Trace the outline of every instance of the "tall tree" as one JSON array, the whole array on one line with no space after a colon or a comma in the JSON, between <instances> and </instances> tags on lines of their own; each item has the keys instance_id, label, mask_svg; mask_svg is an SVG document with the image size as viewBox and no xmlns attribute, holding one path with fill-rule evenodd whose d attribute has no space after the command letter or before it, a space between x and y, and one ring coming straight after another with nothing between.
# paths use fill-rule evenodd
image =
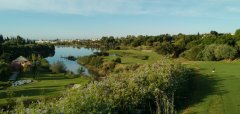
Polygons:
<instances>
[{"instance_id":1,"label":"tall tree","mask_svg":"<svg viewBox=\"0 0 240 114\"><path fill-rule=\"evenodd\" d=\"M1 45L4 41L3 35L0 34L0 43Z\"/></svg>"},{"instance_id":2,"label":"tall tree","mask_svg":"<svg viewBox=\"0 0 240 114\"><path fill-rule=\"evenodd\" d=\"M210 31L210 34L215 36L218 37L218 32L216 31Z\"/></svg>"}]
</instances>

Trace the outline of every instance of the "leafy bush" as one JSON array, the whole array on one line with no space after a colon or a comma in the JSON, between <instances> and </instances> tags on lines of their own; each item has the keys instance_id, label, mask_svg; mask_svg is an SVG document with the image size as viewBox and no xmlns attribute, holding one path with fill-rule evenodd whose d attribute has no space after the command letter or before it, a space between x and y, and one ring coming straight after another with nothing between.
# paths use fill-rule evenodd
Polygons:
<instances>
[{"instance_id":1,"label":"leafy bush","mask_svg":"<svg viewBox=\"0 0 240 114\"><path fill-rule=\"evenodd\" d=\"M105 72L113 71L115 67L116 63L117 62L110 61L106 61L108 62L104 62L102 66L102 70Z\"/></svg>"},{"instance_id":2,"label":"leafy bush","mask_svg":"<svg viewBox=\"0 0 240 114\"><path fill-rule=\"evenodd\" d=\"M85 72L85 69L84 68L80 66L77 71L78 71L79 74L81 74Z\"/></svg>"},{"instance_id":3,"label":"leafy bush","mask_svg":"<svg viewBox=\"0 0 240 114\"><path fill-rule=\"evenodd\" d=\"M76 61L76 57L69 55L71 56L63 57L64 58L65 58L71 61Z\"/></svg>"},{"instance_id":4,"label":"leafy bush","mask_svg":"<svg viewBox=\"0 0 240 114\"><path fill-rule=\"evenodd\" d=\"M168 42L163 42L165 43L161 43L157 48L156 46L155 51L159 54L165 55L169 54L173 54L175 47L174 49L174 45Z\"/></svg>"},{"instance_id":5,"label":"leafy bush","mask_svg":"<svg viewBox=\"0 0 240 114\"><path fill-rule=\"evenodd\" d=\"M213 45L206 46L202 53L203 55L203 60L211 61L214 60L231 59L235 58L236 54L237 54L237 50L234 48L230 46L226 45L221 45L211 44Z\"/></svg>"},{"instance_id":6,"label":"leafy bush","mask_svg":"<svg viewBox=\"0 0 240 114\"><path fill-rule=\"evenodd\" d=\"M236 57L237 51L236 49L230 46L226 45L218 45L215 50L215 58L216 56L217 60L228 59L234 59Z\"/></svg>"},{"instance_id":7,"label":"leafy bush","mask_svg":"<svg viewBox=\"0 0 240 114\"><path fill-rule=\"evenodd\" d=\"M115 50L120 50L122 48L120 47L115 47Z\"/></svg>"},{"instance_id":8,"label":"leafy bush","mask_svg":"<svg viewBox=\"0 0 240 114\"><path fill-rule=\"evenodd\" d=\"M3 62L0 62L0 80L7 80L9 77L11 73L11 72L10 68L8 64Z\"/></svg>"},{"instance_id":9,"label":"leafy bush","mask_svg":"<svg viewBox=\"0 0 240 114\"><path fill-rule=\"evenodd\" d=\"M235 58L237 54L237 50L235 48L228 45L216 44L211 44L213 45L203 46L197 46L193 47L190 49L181 54L181 56L187 59L192 60L198 60L213 61L227 59L233 59Z\"/></svg>"},{"instance_id":10,"label":"leafy bush","mask_svg":"<svg viewBox=\"0 0 240 114\"><path fill-rule=\"evenodd\" d=\"M119 58L114 59L113 61L117 63L121 63L121 58L117 57Z\"/></svg>"},{"instance_id":11,"label":"leafy bush","mask_svg":"<svg viewBox=\"0 0 240 114\"><path fill-rule=\"evenodd\" d=\"M86 56L82 57L79 57L77 60L78 63L84 65L89 65L94 66L98 68L99 67L103 64L103 58L98 56Z\"/></svg>"},{"instance_id":12,"label":"leafy bush","mask_svg":"<svg viewBox=\"0 0 240 114\"><path fill-rule=\"evenodd\" d=\"M66 72L66 67L63 62L59 61L56 62L51 64L50 68L53 73L62 73Z\"/></svg>"},{"instance_id":13,"label":"leafy bush","mask_svg":"<svg viewBox=\"0 0 240 114\"><path fill-rule=\"evenodd\" d=\"M217 45L214 44L206 46L204 50L202 52L203 56L203 60L207 61L211 61L216 60L215 54L214 49L215 51L216 46Z\"/></svg>"},{"instance_id":14,"label":"leafy bush","mask_svg":"<svg viewBox=\"0 0 240 114\"><path fill-rule=\"evenodd\" d=\"M109 56L109 53L107 52L94 52L94 55L99 56Z\"/></svg>"},{"instance_id":15,"label":"leafy bush","mask_svg":"<svg viewBox=\"0 0 240 114\"><path fill-rule=\"evenodd\" d=\"M189 60L202 60L202 52L201 54L202 50L203 52L204 46L197 46L193 47L190 49L186 51L181 54L181 57L183 57Z\"/></svg>"}]
</instances>

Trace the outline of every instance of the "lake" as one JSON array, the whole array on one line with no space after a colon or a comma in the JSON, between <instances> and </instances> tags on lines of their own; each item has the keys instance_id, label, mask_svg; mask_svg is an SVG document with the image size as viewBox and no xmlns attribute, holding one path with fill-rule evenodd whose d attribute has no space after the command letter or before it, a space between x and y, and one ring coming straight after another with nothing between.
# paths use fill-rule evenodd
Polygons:
<instances>
[{"instance_id":1,"label":"lake","mask_svg":"<svg viewBox=\"0 0 240 114\"><path fill-rule=\"evenodd\" d=\"M75 56L73 57L87 56L93 54L94 52L98 52L100 50L87 48L81 47L82 48L73 47L57 46L55 46L55 55L52 57L48 57L46 58L49 62L51 64L58 61L62 61L65 65L67 69L68 70L74 72L76 74L78 74L78 69L81 67L83 67L85 71L84 72L85 75L90 75L89 71L88 70L88 69L83 66L78 64L76 61L73 61L63 58L60 57Z\"/></svg>"}]
</instances>

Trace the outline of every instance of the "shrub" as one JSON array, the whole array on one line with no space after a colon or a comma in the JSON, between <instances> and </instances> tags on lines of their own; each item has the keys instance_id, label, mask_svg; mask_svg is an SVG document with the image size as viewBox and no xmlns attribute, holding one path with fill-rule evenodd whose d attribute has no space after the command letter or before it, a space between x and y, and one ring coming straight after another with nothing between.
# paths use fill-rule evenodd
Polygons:
<instances>
[{"instance_id":1,"label":"shrub","mask_svg":"<svg viewBox=\"0 0 240 114\"><path fill-rule=\"evenodd\" d=\"M121 46L120 48L119 46L114 49L116 50L121 50Z\"/></svg>"},{"instance_id":2,"label":"shrub","mask_svg":"<svg viewBox=\"0 0 240 114\"><path fill-rule=\"evenodd\" d=\"M50 68L53 73L62 73L66 72L66 67L63 62L59 61L56 62L51 64Z\"/></svg>"},{"instance_id":3,"label":"shrub","mask_svg":"<svg viewBox=\"0 0 240 114\"><path fill-rule=\"evenodd\" d=\"M103 63L103 58L99 56L85 56L83 57L79 57L77 60L78 63L84 65L89 65L97 67L100 67Z\"/></svg>"},{"instance_id":4,"label":"shrub","mask_svg":"<svg viewBox=\"0 0 240 114\"><path fill-rule=\"evenodd\" d=\"M202 60L202 52L201 54L202 50L203 52L204 46L196 46L186 51L181 54L181 57L183 57L189 60Z\"/></svg>"},{"instance_id":5,"label":"shrub","mask_svg":"<svg viewBox=\"0 0 240 114\"><path fill-rule=\"evenodd\" d=\"M117 64L115 67L114 72L118 73L119 72L123 72L125 69L125 65L121 64Z\"/></svg>"},{"instance_id":6,"label":"shrub","mask_svg":"<svg viewBox=\"0 0 240 114\"><path fill-rule=\"evenodd\" d=\"M114 59L113 61L117 63L121 63L121 58L117 57L119 58Z\"/></svg>"},{"instance_id":7,"label":"shrub","mask_svg":"<svg viewBox=\"0 0 240 114\"><path fill-rule=\"evenodd\" d=\"M70 78L70 79L79 77L79 75L75 74L74 73L74 72L67 70L64 75L65 77Z\"/></svg>"},{"instance_id":8,"label":"shrub","mask_svg":"<svg viewBox=\"0 0 240 114\"><path fill-rule=\"evenodd\" d=\"M80 66L78 69L78 73L81 74L85 72L85 69L84 68Z\"/></svg>"},{"instance_id":9,"label":"shrub","mask_svg":"<svg viewBox=\"0 0 240 114\"><path fill-rule=\"evenodd\" d=\"M234 59L237 53L237 50L233 47L226 45L218 45L215 49L215 58L216 56L217 60L228 59Z\"/></svg>"},{"instance_id":10,"label":"shrub","mask_svg":"<svg viewBox=\"0 0 240 114\"><path fill-rule=\"evenodd\" d=\"M108 62L104 62L102 66L102 70L106 72L114 70L116 63L117 62L110 61L106 61Z\"/></svg>"},{"instance_id":11,"label":"shrub","mask_svg":"<svg viewBox=\"0 0 240 114\"><path fill-rule=\"evenodd\" d=\"M0 62L0 80L7 80L9 77L11 73L11 72L10 68L8 64L3 62Z\"/></svg>"},{"instance_id":12,"label":"shrub","mask_svg":"<svg viewBox=\"0 0 240 114\"><path fill-rule=\"evenodd\" d=\"M215 44L211 44L213 45L206 46L202 53L203 55L203 60L210 61L216 60L215 54L214 49L215 51L216 45Z\"/></svg>"},{"instance_id":13,"label":"shrub","mask_svg":"<svg viewBox=\"0 0 240 114\"><path fill-rule=\"evenodd\" d=\"M221 45L211 44L213 45L206 46L202 53L203 55L203 60L209 61L216 60L228 59L232 59L235 58L236 54L237 54L237 50L234 48L230 46L226 45Z\"/></svg>"},{"instance_id":14,"label":"shrub","mask_svg":"<svg viewBox=\"0 0 240 114\"><path fill-rule=\"evenodd\" d=\"M107 52L94 52L94 55L99 56L109 56L109 53Z\"/></svg>"},{"instance_id":15,"label":"shrub","mask_svg":"<svg viewBox=\"0 0 240 114\"><path fill-rule=\"evenodd\" d=\"M88 63L89 63L91 57L89 56L90 57L86 56L82 56L84 57L79 57L77 60L78 63L84 65Z\"/></svg>"},{"instance_id":16,"label":"shrub","mask_svg":"<svg viewBox=\"0 0 240 114\"><path fill-rule=\"evenodd\" d=\"M173 44L172 44L168 42L163 42L165 43L162 43L158 46L155 48L155 51L159 54L166 55L173 54L177 53L175 51L177 50L178 51Z\"/></svg>"}]
</instances>

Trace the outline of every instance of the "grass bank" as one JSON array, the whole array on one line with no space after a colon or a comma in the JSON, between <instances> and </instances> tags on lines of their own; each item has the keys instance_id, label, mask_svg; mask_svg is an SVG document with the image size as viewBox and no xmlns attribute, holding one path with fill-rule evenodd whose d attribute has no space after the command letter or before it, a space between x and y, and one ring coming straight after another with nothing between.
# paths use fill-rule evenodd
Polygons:
<instances>
[{"instance_id":1,"label":"grass bank","mask_svg":"<svg viewBox=\"0 0 240 114\"><path fill-rule=\"evenodd\" d=\"M107 51L113 56L109 56L105 57L105 60L112 60L118 58L116 57L120 57L122 61L122 64L135 64L133 63L141 64L145 64L145 63L149 64L154 63L162 57L162 56L151 50L109 50L111 51Z\"/></svg>"},{"instance_id":2,"label":"grass bank","mask_svg":"<svg viewBox=\"0 0 240 114\"><path fill-rule=\"evenodd\" d=\"M24 99L39 99L47 97L57 96L61 94L65 89L66 91L66 86L70 84L80 84L84 85L88 83L89 81L90 80L86 77L70 78L65 77L64 74L40 74L40 76L38 76L38 79L32 83L20 86L14 87L10 87L4 90L0 90L0 105L3 105L8 103L6 99L10 97L14 99L21 97ZM20 78L21 79L32 79L32 76L30 75L25 75ZM9 92L12 95L10 96L9 97Z\"/></svg>"}]
</instances>

